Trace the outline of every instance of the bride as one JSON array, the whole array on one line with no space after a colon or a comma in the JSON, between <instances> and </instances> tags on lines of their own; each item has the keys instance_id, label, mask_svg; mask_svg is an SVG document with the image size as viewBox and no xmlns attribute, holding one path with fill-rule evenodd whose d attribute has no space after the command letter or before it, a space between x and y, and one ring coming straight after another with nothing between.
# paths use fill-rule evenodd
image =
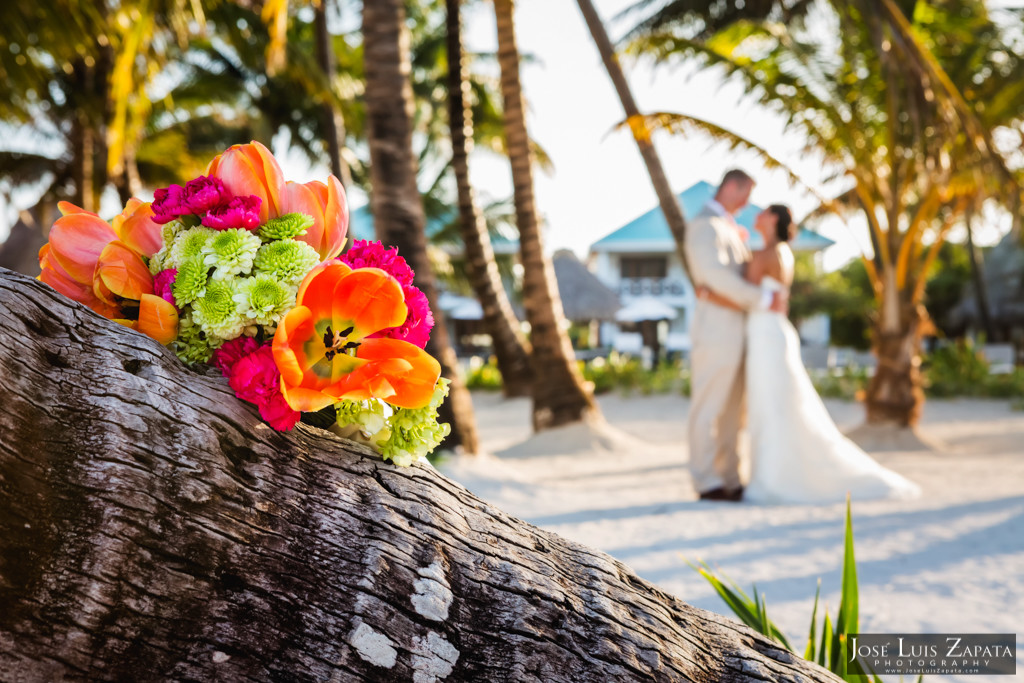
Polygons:
<instances>
[{"instance_id":1,"label":"bride","mask_svg":"<svg viewBox=\"0 0 1024 683\"><path fill-rule=\"evenodd\" d=\"M879 464L840 432L817 393L802 363L798 333L784 314L764 310L750 312L747 317L745 370L746 376L748 424L752 455L751 478L743 493L744 500L761 503L834 503L843 501L848 492L855 500L874 498L911 498L921 494L917 485ZM762 287L787 293L793 280L794 256L787 242L796 234L790 210L782 205L773 205L756 216L755 228L764 238L765 247L753 255L746 272L747 280ZM701 293L722 305L733 305L730 301L712 293Z\"/></svg>"}]
</instances>

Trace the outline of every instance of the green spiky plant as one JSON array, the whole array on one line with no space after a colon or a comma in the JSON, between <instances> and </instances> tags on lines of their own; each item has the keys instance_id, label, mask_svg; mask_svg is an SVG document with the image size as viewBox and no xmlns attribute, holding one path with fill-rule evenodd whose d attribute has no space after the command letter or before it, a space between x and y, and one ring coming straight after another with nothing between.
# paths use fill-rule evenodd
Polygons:
<instances>
[{"instance_id":1,"label":"green spiky plant","mask_svg":"<svg viewBox=\"0 0 1024 683\"><path fill-rule=\"evenodd\" d=\"M843 565L839 606L834 622L826 606L819 629L818 611L821 587L819 578L810 623L808 642L803 655L806 660L814 662L848 681L861 681L867 677L875 683L883 683L876 674L865 672L857 661L850 663L847 648L849 635L859 632L859 597L850 501L848 496L846 510ZM765 596L759 593L754 585L752 598L734 582L723 574L716 574L704 561L687 563L705 578L734 613L745 625L776 641L792 652L797 652L775 623L769 618ZM921 682L924 676L918 676L917 683Z\"/></svg>"}]
</instances>

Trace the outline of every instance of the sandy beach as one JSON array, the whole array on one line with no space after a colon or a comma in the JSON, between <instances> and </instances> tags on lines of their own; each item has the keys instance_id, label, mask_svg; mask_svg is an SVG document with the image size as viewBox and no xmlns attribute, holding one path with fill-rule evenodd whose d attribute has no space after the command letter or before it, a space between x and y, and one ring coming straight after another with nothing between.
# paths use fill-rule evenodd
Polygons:
<instances>
[{"instance_id":1,"label":"sandy beach","mask_svg":"<svg viewBox=\"0 0 1024 683\"><path fill-rule=\"evenodd\" d=\"M447 458L438 469L486 500L531 523L602 550L629 564L638 574L693 605L732 616L711 588L685 561L703 559L748 590L753 583L766 595L770 614L798 649L805 645L817 579L821 578L823 600L834 615L841 574L844 503L816 506L733 504L698 501L687 474L686 419L688 400L680 396L601 396L600 404L608 424L601 428L573 426L531 437L528 399L504 400L497 394L475 393L474 400L486 455ZM860 587L862 633L1017 633L1018 675L1024 671L1020 654L1024 633L1024 413L1012 411L1007 401L967 400L928 401L921 431L941 444L937 451L872 452L873 457L921 485L925 495L914 501L852 501ZM849 401L825 402L840 428L847 432L863 419L863 406ZM984 676L932 677L926 679L979 683Z\"/></svg>"}]
</instances>

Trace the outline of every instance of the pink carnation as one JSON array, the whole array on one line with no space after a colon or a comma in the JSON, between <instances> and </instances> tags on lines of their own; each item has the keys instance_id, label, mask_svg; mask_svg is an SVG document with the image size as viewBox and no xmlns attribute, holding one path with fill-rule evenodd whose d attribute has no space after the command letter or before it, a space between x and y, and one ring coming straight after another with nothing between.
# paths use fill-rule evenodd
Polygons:
<instances>
[{"instance_id":1,"label":"pink carnation","mask_svg":"<svg viewBox=\"0 0 1024 683\"><path fill-rule=\"evenodd\" d=\"M271 427L278 431L289 431L301 417L301 413L292 409L285 399L282 393L278 390L262 403L258 404L260 415Z\"/></svg>"},{"instance_id":2,"label":"pink carnation","mask_svg":"<svg viewBox=\"0 0 1024 683\"><path fill-rule=\"evenodd\" d=\"M185 188L179 185L173 184L165 188L156 189L151 207L154 213L153 217L154 223L165 224L183 215L191 213L186 201L186 195Z\"/></svg>"},{"instance_id":3,"label":"pink carnation","mask_svg":"<svg viewBox=\"0 0 1024 683\"><path fill-rule=\"evenodd\" d=\"M239 360L248 355L253 353L261 347L253 337L241 336L226 342L214 351L212 358L213 363L226 377L230 377L232 370Z\"/></svg>"},{"instance_id":4,"label":"pink carnation","mask_svg":"<svg viewBox=\"0 0 1024 683\"><path fill-rule=\"evenodd\" d=\"M408 311L405 322L400 326L386 329L369 336L371 337L385 337L407 341L421 348L425 348L435 322L426 295L412 284L403 286L403 292Z\"/></svg>"},{"instance_id":5,"label":"pink carnation","mask_svg":"<svg viewBox=\"0 0 1024 683\"><path fill-rule=\"evenodd\" d=\"M202 225L215 229L221 230L235 228L243 228L254 232L260 226L260 211L262 199L254 194L246 197L234 197L226 204L219 205L208 212L202 219Z\"/></svg>"},{"instance_id":6,"label":"pink carnation","mask_svg":"<svg viewBox=\"0 0 1024 683\"><path fill-rule=\"evenodd\" d=\"M414 279L414 273L404 258L398 255L398 248L386 248L378 241L355 240L349 250L340 256L340 260L354 269L367 267L378 268L390 274L403 286L411 286Z\"/></svg>"},{"instance_id":7,"label":"pink carnation","mask_svg":"<svg viewBox=\"0 0 1024 683\"><path fill-rule=\"evenodd\" d=\"M218 206L229 203L232 197L220 179L212 176L200 176L186 183L184 190L184 198L190 213L198 215L203 215Z\"/></svg>"},{"instance_id":8,"label":"pink carnation","mask_svg":"<svg viewBox=\"0 0 1024 683\"><path fill-rule=\"evenodd\" d=\"M280 391L280 373L275 363L270 344L259 347L253 352L239 359L230 370L229 384L239 398L257 405L261 415L273 428L279 431L289 431L301 417L301 413L290 408Z\"/></svg>"},{"instance_id":9,"label":"pink carnation","mask_svg":"<svg viewBox=\"0 0 1024 683\"><path fill-rule=\"evenodd\" d=\"M160 272L154 277L153 284L154 294L177 306L172 290L172 286L176 279L177 269L166 269Z\"/></svg>"}]
</instances>

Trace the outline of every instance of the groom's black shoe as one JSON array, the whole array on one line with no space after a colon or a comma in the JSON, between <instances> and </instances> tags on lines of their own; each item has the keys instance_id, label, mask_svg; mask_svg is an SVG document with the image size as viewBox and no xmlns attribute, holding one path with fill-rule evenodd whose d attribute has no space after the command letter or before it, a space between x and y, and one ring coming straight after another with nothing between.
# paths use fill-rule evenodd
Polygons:
<instances>
[{"instance_id":1,"label":"groom's black shoe","mask_svg":"<svg viewBox=\"0 0 1024 683\"><path fill-rule=\"evenodd\" d=\"M733 490L728 490L723 487L717 487L717 488L706 491L699 494L699 500L706 500L715 501L738 502L742 500L743 487Z\"/></svg>"}]
</instances>

